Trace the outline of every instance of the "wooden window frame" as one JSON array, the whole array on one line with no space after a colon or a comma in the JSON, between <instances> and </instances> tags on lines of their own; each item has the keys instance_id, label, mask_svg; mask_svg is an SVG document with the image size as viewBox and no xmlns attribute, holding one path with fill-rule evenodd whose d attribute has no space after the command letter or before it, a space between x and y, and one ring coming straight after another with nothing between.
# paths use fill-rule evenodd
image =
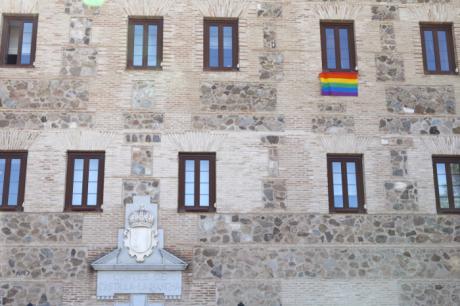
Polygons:
<instances>
[{"instance_id":1,"label":"wooden window frame","mask_svg":"<svg viewBox=\"0 0 460 306\"><path fill-rule=\"evenodd\" d=\"M203 43L203 66L205 71L238 71L239 69L239 22L238 18L204 18ZM219 30L218 38L219 40L219 63L218 67L210 67L209 60L209 48L210 44L209 37L209 30L210 26L217 26ZM224 59L223 52L224 54L223 43L223 26L231 26L233 29L232 34L233 58L232 56L233 67L224 67Z\"/></svg>"},{"instance_id":2,"label":"wooden window frame","mask_svg":"<svg viewBox=\"0 0 460 306\"><path fill-rule=\"evenodd\" d=\"M163 17L139 17L133 16L128 18L128 38L127 67L128 69L143 70L162 70L163 52ZM134 41L134 25L144 25L143 40L143 62L142 66L134 66L133 63ZM157 66L147 66L148 56L148 25L157 25Z\"/></svg>"},{"instance_id":3,"label":"wooden window frame","mask_svg":"<svg viewBox=\"0 0 460 306\"><path fill-rule=\"evenodd\" d=\"M179 177L178 200L178 212L215 212L216 210L215 204L216 200L216 154L207 152L179 152ZM195 160L195 206L185 206L185 160ZM200 186L199 180L200 170L200 160L209 160L209 171L210 175L209 182L209 206L199 206Z\"/></svg>"},{"instance_id":4,"label":"wooden window frame","mask_svg":"<svg viewBox=\"0 0 460 306\"><path fill-rule=\"evenodd\" d=\"M102 212L104 184L105 156L105 151L67 151L67 168L66 183L65 206L65 211L87 211ZM98 179L97 204L93 206L87 206L87 194L89 170L89 159L99 159ZM74 166L74 159L84 159L83 178L82 201L82 205L80 206L72 205Z\"/></svg>"},{"instance_id":5,"label":"wooden window frame","mask_svg":"<svg viewBox=\"0 0 460 306\"><path fill-rule=\"evenodd\" d=\"M451 172L449 165L452 163L460 163L460 156L448 155L433 155L432 158L434 181L435 192L437 213L440 214L460 214L460 208L455 208L454 202L452 181ZM442 163L446 164L446 175L448 192L449 208L441 208L440 202L438 180L436 163Z\"/></svg>"},{"instance_id":6,"label":"wooden window frame","mask_svg":"<svg viewBox=\"0 0 460 306\"><path fill-rule=\"evenodd\" d=\"M366 213L365 204L364 183L363 160L363 154L327 154L328 189L329 203L329 209L330 213ZM348 188L347 179L346 162L355 162L356 168L357 194L358 208L349 208ZM342 167L342 191L344 202L344 208L338 208L334 206L333 179L333 172L332 163L335 162L340 162Z\"/></svg>"},{"instance_id":7,"label":"wooden window frame","mask_svg":"<svg viewBox=\"0 0 460 306\"><path fill-rule=\"evenodd\" d=\"M26 176L27 160L28 151L0 151L0 159L5 159L6 161L4 177L3 188L3 194L0 200L0 211L23 211L23 206L25 191ZM13 206L6 205L8 202L11 164L12 159L21 159L21 164L19 180L18 193L18 200L17 205Z\"/></svg>"},{"instance_id":8,"label":"wooden window frame","mask_svg":"<svg viewBox=\"0 0 460 306\"><path fill-rule=\"evenodd\" d=\"M420 22L420 29L421 39L424 73L428 75L447 75L458 74L456 71L457 67L455 55L455 48L453 30L453 23L436 23ZM451 69L450 71L441 71L439 47L438 38L437 31L441 31L446 31L447 43L449 62ZM428 65L426 51L426 46L424 34L426 30L433 32L433 39L436 71L432 71L428 70Z\"/></svg>"},{"instance_id":9,"label":"wooden window frame","mask_svg":"<svg viewBox=\"0 0 460 306\"><path fill-rule=\"evenodd\" d=\"M320 22L321 51L322 59L322 68L324 72L355 72L357 67L356 50L354 23L353 21L336 21L338 20L331 21L325 20ZM340 68L341 64L340 43L338 29L345 27L348 29L348 34L350 65L350 69L344 69ZM335 49L336 69L329 69L327 65L327 57L326 34L325 32L326 28L334 28L335 45Z\"/></svg>"},{"instance_id":10,"label":"wooden window frame","mask_svg":"<svg viewBox=\"0 0 460 306\"><path fill-rule=\"evenodd\" d=\"M3 24L0 55L0 65L6 67L34 67L35 57L36 53L37 35L38 19L38 15L7 14L3 14ZM6 57L8 53L9 43L9 25L11 21L22 21L21 32L18 43L18 55L16 64L6 64ZM21 64L22 42L23 26L26 21L32 22L33 26L32 40L31 45L31 55L30 64Z\"/></svg>"}]
</instances>

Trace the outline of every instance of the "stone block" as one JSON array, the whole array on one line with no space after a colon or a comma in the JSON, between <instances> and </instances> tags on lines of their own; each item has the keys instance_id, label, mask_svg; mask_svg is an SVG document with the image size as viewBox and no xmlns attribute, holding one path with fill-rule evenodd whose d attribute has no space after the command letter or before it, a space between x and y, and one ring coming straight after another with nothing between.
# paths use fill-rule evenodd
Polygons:
<instances>
[{"instance_id":1,"label":"stone block","mask_svg":"<svg viewBox=\"0 0 460 306\"><path fill-rule=\"evenodd\" d=\"M270 53L259 57L259 62L260 66L259 71L259 76L261 80L271 80L280 81L284 79L283 65L284 61L284 56L280 53Z\"/></svg>"},{"instance_id":2,"label":"stone block","mask_svg":"<svg viewBox=\"0 0 460 306\"><path fill-rule=\"evenodd\" d=\"M266 2L262 3L257 4L257 16L260 17L264 17L277 18L282 17L282 13L283 9L282 10L282 5L277 3L271 3Z\"/></svg>"},{"instance_id":3,"label":"stone block","mask_svg":"<svg viewBox=\"0 0 460 306\"><path fill-rule=\"evenodd\" d=\"M69 42L72 44L82 44L87 45L90 43L92 24L92 19L84 17L71 17L70 22L70 37Z\"/></svg>"},{"instance_id":4,"label":"stone block","mask_svg":"<svg viewBox=\"0 0 460 306\"><path fill-rule=\"evenodd\" d=\"M378 6L372 6L371 8L372 16L372 20L395 20L399 19L399 10L397 6L393 5L389 5L385 6L384 5L380 5Z\"/></svg>"},{"instance_id":5,"label":"stone block","mask_svg":"<svg viewBox=\"0 0 460 306\"><path fill-rule=\"evenodd\" d=\"M286 180L279 180L267 179L263 181L263 191L262 200L265 208L279 208L286 209L287 193Z\"/></svg>"},{"instance_id":6,"label":"stone block","mask_svg":"<svg viewBox=\"0 0 460 306\"><path fill-rule=\"evenodd\" d=\"M200 130L216 130L239 131L283 131L285 125L284 116L280 115L274 116L262 116L240 115L198 115L192 117L193 128Z\"/></svg>"},{"instance_id":7,"label":"stone block","mask_svg":"<svg viewBox=\"0 0 460 306\"><path fill-rule=\"evenodd\" d=\"M201 92L200 98L203 110L222 111L274 111L277 103L277 90L270 85L257 83L208 82L202 83L200 90Z\"/></svg>"},{"instance_id":8,"label":"stone block","mask_svg":"<svg viewBox=\"0 0 460 306\"><path fill-rule=\"evenodd\" d=\"M354 121L353 117L347 116L338 116L334 117L330 116L320 116L312 119L312 130L314 133L331 134L345 134L354 132Z\"/></svg>"},{"instance_id":9,"label":"stone block","mask_svg":"<svg viewBox=\"0 0 460 306\"><path fill-rule=\"evenodd\" d=\"M389 134L401 134L406 135L410 134L433 135L438 135L440 134L445 135L460 134L460 118L434 118L430 117L420 118L395 117L395 118L381 118L379 128L381 132Z\"/></svg>"},{"instance_id":10,"label":"stone block","mask_svg":"<svg viewBox=\"0 0 460 306\"><path fill-rule=\"evenodd\" d=\"M407 164L407 151L403 150L391 150L390 152L390 156L392 168L392 175L394 176L398 176L400 177L408 175Z\"/></svg>"},{"instance_id":11,"label":"stone block","mask_svg":"<svg viewBox=\"0 0 460 306\"><path fill-rule=\"evenodd\" d=\"M346 112L346 105L342 103L319 103L318 106L318 110L319 112L332 113L342 113Z\"/></svg>"},{"instance_id":12,"label":"stone block","mask_svg":"<svg viewBox=\"0 0 460 306\"><path fill-rule=\"evenodd\" d=\"M456 103L455 98L455 94L453 86L393 86L385 88L385 92L388 112L411 114L455 114L455 107Z\"/></svg>"},{"instance_id":13,"label":"stone block","mask_svg":"<svg viewBox=\"0 0 460 306\"><path fill-rule=\"evenodd\" d=\"M16 244L43 243L47 244L56 243L76 243L81 242L82 236L83 216L79 215L58 213L48 214L11 213L0 215L0 241L6 244Z\"/></svg>"},{"instance_id":14,"label":"stone block","mask_svg":"<svg viewBox=\"0 0 460 306\"><path fill-rule=\"evenodd\" d=\"M36 80L0 80L0 108L25 109L25 108L36 109L77 109L86 107L89 98L88 83L81 80L44 80L40 81Z\"/></svg>"},{"instance_id":15,"label":"stone block","mask_svg":"<svg viewBox=\"0 0 460 306\"><path fill-rule=\"evenodd\" d=\"M42 279L58 279L63 280L81 278L86 274L88 268L87 263L87 254L86 249L77 247L73 248L67 247L13 247L4 249L8 255L8 259L1 259L3 268L0 273L0 277L5 278L34 279L32 280Z\"/></svg>"},{"instance_id":16,"label":"stone block","mask_svg":"<svg viewBox=\"0 0 460 306\"><path fill-rule=\"evenodd\" d=\"M451 306L460 304L460 282L454 281L447 282L437 280L439 281L421 282L410 282L404 281L400 282L400 305L428 306L441 305Z\"/></svg>"},{"instance_id":17,"label":"stone block","mask_svg":"<svg viewBox=\"0 0 460 306\"><path fill-rule=\"evenodd\" d=\"M124 121L124 129L159 129L162 127L164 120L164 115L160 113L151 113L143 112L135 113L123 113Z\"/></svg>"},{"instance_id":18,"label":"stone block","mask_svg":"<svg viewBox=\"0 0 460 306\"><path fill-rule=\"evenodd\" d=\"M0 128L32 129L42 129L47 128L58 129L79 128L77 127L86 128L90 128L94 127L92 114L86 113L73 113L69 112L65 113L56 113L52 112L46 113L24 113L0 112Z\"/></svg>"},{"instance_id":19,"label":"stone block","mask_svg":"<svg viewBox=\"0 0 460 306\"><path fill-rule=\"evenodd\" d=\"M391 209L399 211L418 211L418 194L417 185L415 182L399 181L392 181L390 182L385 182L385 191L386 205Z\"/></svg>"},{"instance_id":20,"label":"stone block","mask_svg":"<svg viewBox=\"0 0 460 306\"><path fill-rule=\"evenodd\" d=\"M213 216L202 216L199 225L198 237L200 242L217 245L221 244L246 243L251 244L258 243L275 245L279 244L298 245L321 244L342 244L346 243L357 244L441 244L449 244L460 240L460 220L454 216L418 215L330 215L308 214L281 214L265 214L250 215L240 214L221 214Z\"/></svg>"},{"instance_id":21,"label":"stone block","mask_svg":"<svg viewBox=\"0 0 460 306\"><path fill-rule=\"evenodd\" d=\"M383 52L392 52L396 51L396 40L394 26L392 23L383 23L385 24L381 24L379 29L381 46Z\"/></svg>"},{"instance_id":22,"label":"stone block","mask_svg":"<svg viewBox=\"0 0 460 306\"><path fill-rule=\"evenodd\" d=\"M453 260L460 257L460 250L453 248L389 248L343 247L330 248L326 247L307 247L301 246L279 247L258 246L246 247L214 247L195 247L193 258L193 278L198 279L221 279L225 280L240 279L292 279L296 278L359 279L366 280L370 278L389 279L396 277L400 279L420 279L441 278L454 279L460 277L460 270L453 265Z\"/></svg>"},{"instance_id":23,"label":"stone block","mask_svg":"<svg viewBox=\"0 0 460 306\"><path fill-rule=\"evenodd\" d=\"M153 151L151 147L133 147L132 150L131 173L131 175L138 176L151 176L153 172Z\"/></svg>"},{"instance_id":24,"label":"stone block","mask_svg":"<svg viewBox=\"0 0 460 306\"><path fill-rule=\"evenodd\" d=\"M264 24L263 35L263 44L264 48L269 49L277 48L276 47L277 45L276 38L277 40L276 33L273 26L266 24L265 26Z\"/></svg>"},{"instance_id":25,"label":"stone block","mask_svg":"<svg viewBox=\"0 0 460 306\"><path fill-rule=\"evenodd\" d=\"M132 108L150 108L154 106L155 96L154 85L154 81L136 81L133 83L132 96Z\"/></svg>"},{"instance_id":26,"label":"stone block","mask_svg":"<svg viewBox=\"0 0 460 306\"><path fill-rule=\"evenodd\" d=\"M71 48L65 48L63 54L63 66L61 70L61 75L78 77L81 76L92 76L96 75L97 69L97 57L98 51L94 48L77 48L73 47Z\"/></svg>"},{"instance_id":27,"label":"stone block","mask_svg":"<svg viewBox=\"0 0 460 306\"><path fill-rule=\"evenodd\" d=\"M83 3L83 0L65 0L64 5L65 10L63 11L67 14L74 15L98 15L100 12L100 8L95 6L91 7L88 6Z\"/></svg>"},{"instance_id":28,"label":"stone block","mask_svg":"<svg viewBox=\"0 0 460 306\"><path fill-rule=\"evenodd\" d=\"M150 196L151 203L159 203L160 196L160 192L159 181L154 179L123 179L123 204L133 204L133 196Z\"/></svg>"},{"instance_id":29,"label":"stone block","mask_svg":"<svg viewBox=\"0 0 460 306\"><path fill-rule=\"evenodd\" d=\"M44 283L20 282L0 282L0 291L3 291L3 295L0 293L0 305L5 306L24 306L28 305L49 306L62 305L63 287L61 283L52 283L48 282Z\"/></svg>"},{"instance_id":30,"label":"stone block","mask_svg":"<svg viewBox=\"0 0 460 306\"><path fill-rule=\"evenodd\" d=\"M404 70L404 63L400 54L394 53L380 53L375 56L376 69L376 73L377 81L405 81Z\"/></svg>"},{"instance_id":31,"label":"stone block","mask_svg":"<svg viewBox=\"0 0 460 306\"><path fill-rule=\"evenodd\" d=\"M157 134L145 133L129 133L125 134L125 142L128 143L147 143L145 144L154 143L160 143L161 141L161 135Z\"/></svg>"}]
</instances>

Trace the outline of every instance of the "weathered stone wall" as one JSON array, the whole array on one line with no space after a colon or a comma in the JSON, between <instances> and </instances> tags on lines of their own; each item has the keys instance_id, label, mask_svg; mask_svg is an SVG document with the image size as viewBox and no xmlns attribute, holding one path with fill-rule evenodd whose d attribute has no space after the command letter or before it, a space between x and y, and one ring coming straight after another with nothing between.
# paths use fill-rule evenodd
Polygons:
<instances>
[{"instance_id":1,"label":"weathered stone wall","mask_svg":"<svg viewBox=\"0 0 460 306\"><path fill-rule=\"evenodd\" d=\"M29 0L25 1L0 1L0 13L39 14L36 60L33 67L14 69L0 66L0 149L29 150L24 213L0 213L0 300L4 305L63 306L106 306L129 300L126 295L116 296L114 301L96 301L96 276L89 264L115 247L119 229L123 227L124 209L136 195L146 195L159 205L159 226L165 230L165 247L191 264L184 274L182 300L166 302L162 296L150 296L151 303L162 302L167 306L349 305L358 306L455 306L459 304L460 221L457 215L436 215L432 162L432 154L460 155L459 75L424 75L419 22L453 22L457 57L460 52L460 0L278 1L208 0L172 1L108 0L99 8L87 7L82 0ZM318 75L321 71L320 20L354 20L359 82L359 97L321 97ZM63 213L67 150L102 150L106 151L103 213ZM203 215L177 212L178 152L217 152L217 213ZM328 214L327 153L363 153L366 215ZM128 16L162 16L164 20L163 62L160 70L135 70L126 68ZM203 71L203 17L239 18L239 71Z\"/></svg>"}]
</instances>

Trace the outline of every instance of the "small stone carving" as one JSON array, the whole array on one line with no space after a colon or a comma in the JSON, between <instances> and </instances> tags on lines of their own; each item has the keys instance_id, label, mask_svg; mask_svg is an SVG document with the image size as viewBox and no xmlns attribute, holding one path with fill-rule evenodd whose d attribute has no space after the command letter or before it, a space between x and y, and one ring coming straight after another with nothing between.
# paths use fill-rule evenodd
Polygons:
<instances>
[{"instance_id":1,"label":"small stone carving","mask_svg":"<svg viewBox=\"0 0 460 306\"><path fill-rule=\"evenodd\" d=\"M155 220L153 215L142 207L142 208L130 214L128 218L129 227L124 231L124 246L128 248L130 256L135 257L137 262L143 262L145 257L151 255L154 247L156 247L158 243L157 234L158 236L157 230L154 228Z\"/></svg>"}]
</instances>

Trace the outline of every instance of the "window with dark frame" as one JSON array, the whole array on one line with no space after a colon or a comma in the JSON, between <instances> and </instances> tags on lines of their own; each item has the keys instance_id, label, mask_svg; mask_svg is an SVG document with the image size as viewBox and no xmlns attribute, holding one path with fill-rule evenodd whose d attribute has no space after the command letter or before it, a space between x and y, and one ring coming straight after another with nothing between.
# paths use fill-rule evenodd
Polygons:
<instances>
[{"instance_id":1,"label":"window with dark frame","mask_svg":"<svg viewBox=\"0 0 460 306\"><path fill-rule=\"evenodd\" d=\"M353 22L332 22L322 21L320 24L322 56L322 61L323 71L351 72L356 70L356 56L354 34L354 26Z\"/></svg>"},{"instance_id":2,"label":"window with dark frame","mask_svg":"<svg viewBox=\"0 0 460 306\"><path fill-rule=\"evenodd\" d=\"M160 69L162 62L163 40L163 18L160 17L146 18L129 17L128 42L128 67L138 69Z\"/></svg>"},{"instance_id":3,"label":"window with dark frame","mask_svg":"<svg viewBox=\"0 0 460 306\"><path fill-rule=\"evenodd\" d=\"M424 64L424 69L426 74L454 74L456 69L455 58L455 50L453 38L452 24L448 23L420 23L421 38Z\"/></svg>"},{"instance_id":4,"label":"window with dark frame","mask_svg":"<svg viewBox=\"0 0 460 306\"><path fill-rule=\"evenodd\" d=\"M433 156L433 163L434 177L436 201L437 209L438 213L460 213L460 156Z\"/></svg>"},{"instance_id":5,"label":"window with dark frame","mask_svg":"<svg viewBox=\"0 0 460 306\"><path fill-rule=\"evenodd\" d=\"M208 212L215 212L216 188L216 169L215 165L216 157L215 153L179 153L179 206L178 210L181 212L187 211Z\"/></svg>"},{"instance_id":6,"label":"window with dark frame","mask_svg":"<svg viewBox=\"0 0 460 306\"><path fill-rule=\"evenodd\" d=\"M327 157L328 177L329 195L329 200L330 212L351 213L365 213L366 211L364 205L364 187L363 176L362 155L344 155L328 154Z\"/></svg>"},{"instance_id":7,"label":"window with dark frame","mask_svg":"<svg viewBox=\"0 0 460 306\"><path fill-rule=\"evenodd\" d=\"M38 15L7 15L3 14L3 24L1 52L1 65L24 66L32 66L34 62L35 58L37 31L37 25Z\"/></svg>"},{"instance_id":8,"label":"window with dark frame","mask_svg":"<svg viewBox=\"0 0 460 306\"><path fill-rule=\"evenodd\" d=\"M25 185L27 157L27 152L23 151L7 151L9 152L2 151L0 154L0 211L22 211L23 208Z\"/></svg>"},{"instance_id":9,"label":"window with dark frame","mask_svg":"<svg viewBox=\"0 0 460 306\"><path fill-rule=\"evenodd\" d=\"M204 19L204 70L238 70L238 54L239 50L238 43L238 19Z\"/></svg>"},{"instance_id":10,"label":"window with dark frame","mask_svg":"<svg viewBox=\"0 0 460 306\"><path fill-rule=\"evenodd\" d=\"M67 178L66 186L65 209L67 211L102 211L104 180L104 176L105 152L92 152L68 151Z\"/></svg>"}]
</instances>

